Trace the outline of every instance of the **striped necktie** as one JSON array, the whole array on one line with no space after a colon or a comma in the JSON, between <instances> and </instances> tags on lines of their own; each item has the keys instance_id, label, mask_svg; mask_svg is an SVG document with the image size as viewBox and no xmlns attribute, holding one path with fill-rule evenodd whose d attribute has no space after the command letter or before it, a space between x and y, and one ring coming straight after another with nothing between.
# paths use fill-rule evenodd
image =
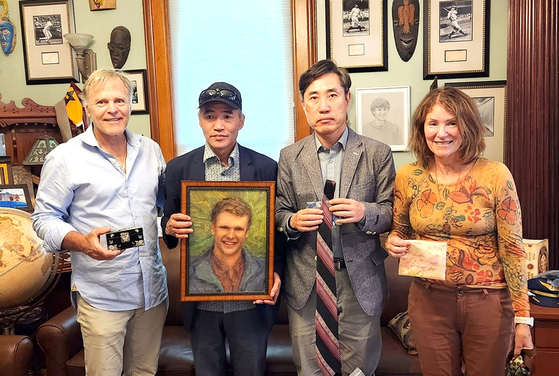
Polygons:
<instances>
[{"instance_id":1,"label":"striped necktie","mask_svg":"<svg viewBox=\"0 0 559 376\"><path fill-rule=\"evenodd\" d=\"M318 229L317 238L317 266L316 281L317 301L315 317L316 337L316 348L318 364L324 375L334 376L335 375L341 375L341 359L339 343L338 326L338 317L335 274L333 254L332 249L332 235L333 217L331 212L328 208L328 201L334 197L335 181L327 180L325 184L321 207L323 211L323 222Z\"/></svg>"}]
</instances>

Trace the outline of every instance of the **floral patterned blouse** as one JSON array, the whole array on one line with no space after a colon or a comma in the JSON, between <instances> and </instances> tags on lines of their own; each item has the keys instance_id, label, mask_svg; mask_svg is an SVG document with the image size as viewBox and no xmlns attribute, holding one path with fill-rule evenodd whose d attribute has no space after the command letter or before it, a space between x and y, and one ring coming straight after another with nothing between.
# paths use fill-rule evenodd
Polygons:
<instances>
[{"instance_id":1,"label":"floral patterned blouse","mask_svg":"<svg viewBox=\"0 0 559 376\"><path fill-rule=\"evenodd\" d=\"M511 173L503 163L479 158L465 177L456 183L438 184L435 176L416 162L402 166L396 175L393 226L390 235L397 235L404 239L417 239L447 242L446 280L430 282L474 287L503 288L508 286L512 299L515 316L529 317L526 272L524 268L526 256L522 241L521 213L515 185Z\"/></svg>"}]
</instances>

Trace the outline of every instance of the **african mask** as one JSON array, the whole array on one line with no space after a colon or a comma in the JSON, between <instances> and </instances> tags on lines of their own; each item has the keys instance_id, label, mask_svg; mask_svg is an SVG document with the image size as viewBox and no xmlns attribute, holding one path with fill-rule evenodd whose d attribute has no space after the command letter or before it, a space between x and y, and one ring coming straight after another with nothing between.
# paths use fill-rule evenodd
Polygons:
<instances>
[{"instance_id":1,"label":"african mask","mask_svg":"<svg viewBox=\"0 0 559 376\"><path fill-rule=\"evenodd\" d=\"M393 26L396 48L402 60L406 62L409 61L413 54L417 43L419 27L419 16L420 8L418 0L394 0L393 3L392 10Z\"/></svg>"}]
</instances>

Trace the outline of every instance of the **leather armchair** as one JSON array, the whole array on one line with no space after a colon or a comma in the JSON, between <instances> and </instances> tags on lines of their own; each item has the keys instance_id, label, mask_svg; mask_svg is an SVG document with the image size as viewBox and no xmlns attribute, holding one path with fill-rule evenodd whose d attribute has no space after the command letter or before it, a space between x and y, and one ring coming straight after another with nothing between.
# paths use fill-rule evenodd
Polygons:
<instances>
[{"instance_id":1,"label":"leather armchair","mask_svg":"<svg viewBox=\"0 0 559 376\"><path fill-rule=\"evenodd\" d=\"M29 376L29 369L33 353L33 343L29 337L21 335L0 335L0 376Z\"/></svg>"}]
</instances>

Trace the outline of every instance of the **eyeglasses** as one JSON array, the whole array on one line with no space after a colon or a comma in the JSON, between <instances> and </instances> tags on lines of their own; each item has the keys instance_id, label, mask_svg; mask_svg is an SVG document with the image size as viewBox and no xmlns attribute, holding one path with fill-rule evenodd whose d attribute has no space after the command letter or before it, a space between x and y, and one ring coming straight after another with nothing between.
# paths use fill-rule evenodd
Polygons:
<instances>
[{"instance_id":1,"label":"eyeglasses","mask_svg":"<svg viewBox=\"0 0 559 376\"><path fill-rule=\"evenodd\" d=\"M235 102L239 101L239 97L235 92L225 89L222 90L218 88L214 89L207 89L201 92L199 97L199 101L202 102L213 99L220 98L228 100Z\"/></svg>"}]
</instances>

